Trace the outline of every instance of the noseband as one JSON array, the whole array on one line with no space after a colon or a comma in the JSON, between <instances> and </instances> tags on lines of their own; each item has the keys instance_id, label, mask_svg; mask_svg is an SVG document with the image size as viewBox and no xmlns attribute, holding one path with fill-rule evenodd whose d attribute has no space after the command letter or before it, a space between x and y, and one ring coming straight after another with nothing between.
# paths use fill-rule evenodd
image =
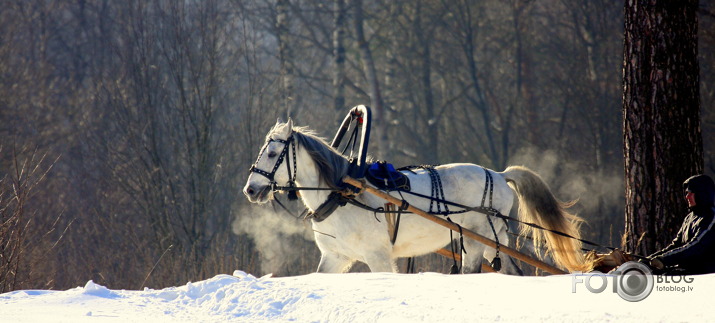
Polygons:
<instances>
[{"instance_id":1,"label":"noseband","mask_svg":"<svg viewBox=\"0 0 715 323\"><path fill-rule=\"evenodd\" d=\"M297 171L295 139L293 135L290 135L287 140L277 139L273 139L271 138L260 153L257 160L250 168L249 172L260 174L269 179L271 187L273 191L280 190L274 178L277 171L286 158L288 160L286 166L288 173L288 179L287 186L281 188L291 188L295 187L295 179ZM283 143L284 147L279 156L273 168L270 172L257 168L256 165L263 155L266 149L271 142L276 142ZM288 196L290 200L297 199L297 194L295 190L290 190ZM290 166L291 165L289 151L292 145L293 166L292 171Z\"/></svg>"}]
</instances>

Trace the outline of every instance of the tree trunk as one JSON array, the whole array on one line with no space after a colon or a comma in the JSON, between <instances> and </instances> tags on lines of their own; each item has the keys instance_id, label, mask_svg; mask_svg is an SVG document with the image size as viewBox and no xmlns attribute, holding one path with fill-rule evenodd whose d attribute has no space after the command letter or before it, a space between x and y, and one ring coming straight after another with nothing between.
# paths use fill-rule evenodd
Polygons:
<instances>
[{"instance_id":1,"label":"tree trunk","mask_svg":"<svg viewBox=\"0 0 715 323\"><path fill-rule=\"evenodd\" d=\"M388 152L386 148L387 137L387 133L385 113L382 102L379 83L377 76L375 65L369 45L364 34L363 23L364 18L362 4L362 0L355 0L353 4L355 12L354 23L358 45L359 47L363 66L369 86L369 90L371 102L371 107L374 112L373 121L374 126L373 130L377 130L375 136L377 144L377 156L385 160L389 159Z\"/></svg>"},{"instance_id":2,"label":"tree trunk","mask_svg":"<svg viewBox=\"0 0 715 323\"><path fill-rule=\"evenodd\" d=\"M414 36L414 54L416 59L415 66L418 71L419 82L421 86L418 91L421 95L421 100L416 101L419 106L418 113L423 119L416 124L424 128L420 132L423 137L418 159L429 164L439 164L445 162L440 160L439 155L440 131L441 117L435 104L435 95L433 90L432 73L432 60L431 47L433 44L434 26L429 20L430 6L424 7L422 2L416 2L410 12L414 15L411 19L411 24L412 28L411 32Z\"/></svg>"},{"instance_id":3,"label":"tree trunk","mask_svg":"<svg viewBox=\"0 0 715 323\"><path fill-rule=\"evenodd\" d=\"M697 57L697 0L675 1L654 0L647 3L642 1L627 1L625 7L625 29L623 75L624 152L625 158L626 210L625 247L629 252L646 255L659 249L672 240L680 225L686 212L686 205L683 197L682 182L691 175L701 173L703 169L702 138L700 128L699 93L699 71Z\"/></svg>"},{"instance_id":4,"label":"tree trunk","mask_svg":"<svg viewBox=\"0 0 715 323\"><path fill-rule=\"evenodd\" d=\"M281 95L282 103L286 109L287 117L292 117L294 101L293 94L293 76L294 72L293 63L293 56L289 44L289 31L288 20L289 0L278 0L276 4L276 28L279 51L279 56L281 67Z\"/></svg>"},{"instance_id":5,"label":"tree trunk","mask_svg":"<svg viewBox=\"0 0 715 323\"><path fill-rule=\"evenodd\" d=\"M333 75L334 107L337 112L341 112L345 110L345 81L346 77L345 66L345 52L344 41L346 29L345 8L345 0L334 0L335 9L334 18L333 43L334 74Z\"/></svg>"}]
</instances>

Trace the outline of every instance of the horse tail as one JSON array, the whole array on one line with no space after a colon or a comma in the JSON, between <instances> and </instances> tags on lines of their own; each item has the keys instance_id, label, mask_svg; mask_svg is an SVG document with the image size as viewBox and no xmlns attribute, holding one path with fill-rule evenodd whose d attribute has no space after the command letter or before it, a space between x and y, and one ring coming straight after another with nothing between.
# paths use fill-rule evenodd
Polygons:
<instances>
[{"instance_id":1,"label":"horse tail","mask_svg":"<svg viewBox=\"0 0 715 323\"><path fill-rule=\"evenodd\" d=\"M548 186L538 174L523 166L511 166L501 173L517 194L519 202L518 216L521 221L538 225L546 230L536 228L522 224L520 227L521 235L531 234L537 255L541 256L541 247L546 241L547 253L551 254L557 265L570 271L589 271L592 267L585 262L582 250L582 244L580 240L580 229L583 219L567 211L577 201L563 202L556 199ZM560 235L554 232L564 233L572 237Z\"/></svg>"}]
</instances>

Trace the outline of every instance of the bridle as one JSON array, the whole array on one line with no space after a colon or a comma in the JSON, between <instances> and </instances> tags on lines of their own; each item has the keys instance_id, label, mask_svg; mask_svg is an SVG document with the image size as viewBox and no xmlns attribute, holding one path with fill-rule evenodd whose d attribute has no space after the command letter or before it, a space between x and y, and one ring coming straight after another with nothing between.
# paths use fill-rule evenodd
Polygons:
<instances>
[{"instance_id":1,"label":"bridle","mask_svg":"<svg viewBox=\"0 0 715 323\"><path fill-rule=\"evenodd\" d=\"M291 200L297 199L297 194L295 189L289 189L296 187L295 180L297 171L296 154L296 148L294 136L291 134L286 140L280 139L270 139L260 152L256 161L250 168L249 172L253 173L257 173L267 178L270 182L270 186L273 191L282 190L287 188L289 192L288 198ZM277 142L285 144L272 169L270 172L257 168L256 165L265 152L265 149L269 146L271 142ZM287 185L283 187L279 186L275 180L275 173L287 158L286 167L288 174L288 180ZM289 151L292 145L293 166L291 170L290 164L291 163Z\"/></svg>"},{"instance_id":2,"label":"bridle","mask_svg":"<svg viewBox=\"0 0 715 323\"><path fill-rule=\"evenodd\" d=\"M345 205L348 201L344 194L332 188L314 187L297 187L295 182L297 173L296 144L293 134L285 140L271 138L260 152L256 161L251 167L249 172L259 174L267 178L270 182L269 184L273 192L282 191L288 191L288 200L295 200L298 198L297 191L301 190L322 191L332 191L326 200L318 208L309 214L307 207L302 213L311 218L319 223L329 216L337 207ZM284 143L283 149L277 159L271 171L268 171L257 168L256 165L265 152L266 147L272 142ZM288 173L288 181L286 186L279 186L275 180L275 174L285 160ZM281 203L276 197L275 201L290 214L293 213ZM290 148L292 146L293 166L291 169ZM302 215L293 217L304 217Z\"/></svg>"}]
</instances>

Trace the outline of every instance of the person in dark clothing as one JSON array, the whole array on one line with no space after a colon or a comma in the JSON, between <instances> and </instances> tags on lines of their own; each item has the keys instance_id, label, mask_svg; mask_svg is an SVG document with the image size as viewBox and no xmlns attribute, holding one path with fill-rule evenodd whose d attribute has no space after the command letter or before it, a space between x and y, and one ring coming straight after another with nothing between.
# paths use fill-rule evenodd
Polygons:
<instances>
[{"instance_id":1,"label":"person in dark clothing","mask_svg":"<svg viewBox=\"0 0 715 323\"><path fill-rule=\"evenodd\" d=\"M715 185L710 177L703 175L697 175L691 177L684 182L685 196L691 211L685 218L681 227L673 241L663 249L649 256L648 255L649 265L657 271L655 272L685 274L698 274L715 273Z\"/></svg>"}]
</instances>

